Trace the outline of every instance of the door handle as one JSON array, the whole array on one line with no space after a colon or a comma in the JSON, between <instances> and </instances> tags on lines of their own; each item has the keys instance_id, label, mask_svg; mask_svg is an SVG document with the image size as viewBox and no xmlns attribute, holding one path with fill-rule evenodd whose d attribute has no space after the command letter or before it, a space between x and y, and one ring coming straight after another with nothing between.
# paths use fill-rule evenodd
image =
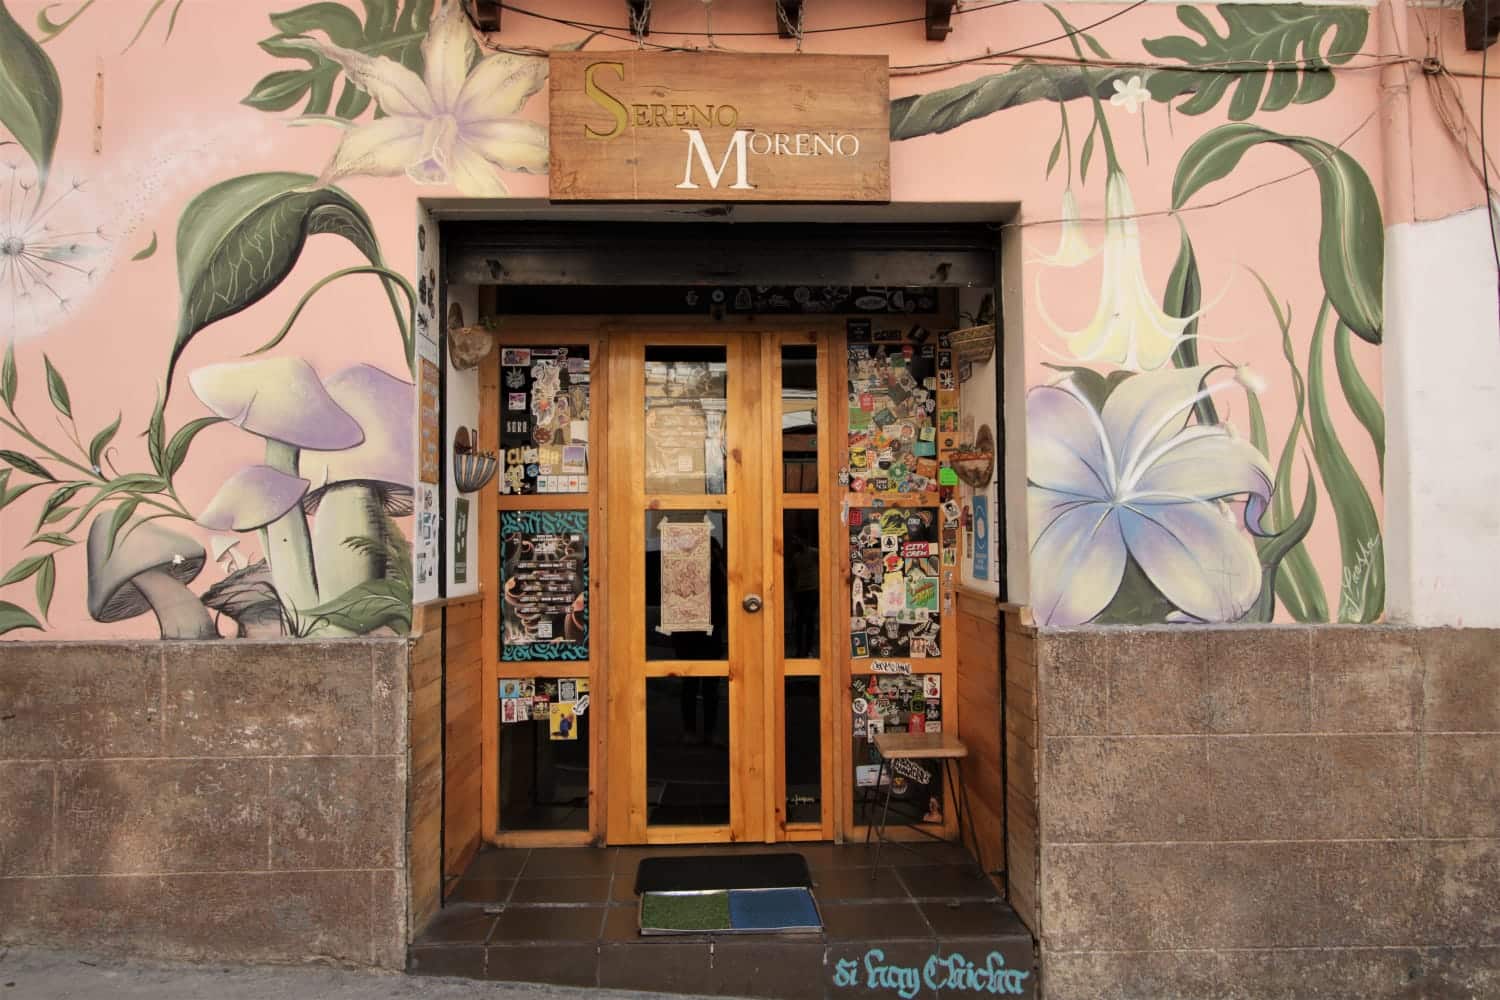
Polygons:
<instances>
[{"instance_id":1,"label":"door handle","mask_svg":"<svg viewBox=\"0 0 1500 1000\"><path fill-rule=\"evenodd\" d=\"M743 608L748 612L753 613L760 611L763 606L762 598L756 594L749 594L744 597L742 603Z\"/></svg>"}]
</instances>

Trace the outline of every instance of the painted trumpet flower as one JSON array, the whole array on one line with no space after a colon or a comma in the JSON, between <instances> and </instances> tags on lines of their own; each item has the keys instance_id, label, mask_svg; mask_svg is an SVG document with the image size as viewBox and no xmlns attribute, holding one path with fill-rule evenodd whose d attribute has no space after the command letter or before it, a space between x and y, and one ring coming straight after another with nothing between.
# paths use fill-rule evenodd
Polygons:
<instances>
[{"instance_id":1,"label":"painted trumpet flower","mask_svg":"<svg viewBox=\"0 0 1500 1000\"><path fill-rule=\"evenodd\" d=\"M1072 355L1080 361L1112 363L1135 371L1151 371L1166 364L1184 336L1185 327L1203 311L1179 318L1168 315L1161 308L1146 281L1141 260L1141 240L1132 196L1123 173L1114 170L1108 177L1106 189L1106 232L1102 252L1102 279L1100 297L1093 317L1082 329L1065 330L1049 316L1038 288L1038 307L1045 323L1066 340Z\"/></svg>"},{"instance_id":2,"label":"painted trumpet flower","mask_svg":"<svg viewBox=\"0 0 1500 1000\"><path fill-rule=\"evenodd\" d=\"M1088 243L1077 200L1071 187L1064 192L1059 219L1061 232L1057 249L1052 255L1036 255L1035 261L1051 266L1070 267L1081 265L1097 254L1099 248Z\"/></svg>"},{"instance_id":3,"label":"painted trumpet flower","mask_svg":"<svg viewBox=\"0 0 1500 1000\"><path fill-rule=\"evenodd\" d=\"M1224 425L1187 424L1196 402L1236 382L1204 385L1209 366L1142 374L1125 378L1098 407L1072 378L1031 389L1026 400L1029 437L1028 507L1032 534L1032 603L1044 624L1064 626L1088 622L1106 608L1119 590L1129 556L1151 582L1181 612L1199 621L1224 622L1241 619L1259 596L1262 572L1252 535L1270 499L1273 479L1269 464L1259 451ZM1243 531L1228 501L1244 498Z\"/></svg>"},{"instance_id":4,"label":"painted trumpet flower","mask_svg":"<svg viewBox=\"0 0 1500 1000\"><path fill-rule=\"evenodd\" d=\"M419 76L391 58L377 57L313 39L301 43L341 66L351 82L376 100L386 117L350 126L320 180L325 184L353 174L384 176L406 175L420 184L452 184L468 196L504 196L507 192L499 171L544 173L548 165L547 132L541 125L514 117L546 80L547 60L504 53L490 55L468 69L476 44L457 0L446 0L435 14L423 44L424 74Z\"/></svg>"}]
</instances>

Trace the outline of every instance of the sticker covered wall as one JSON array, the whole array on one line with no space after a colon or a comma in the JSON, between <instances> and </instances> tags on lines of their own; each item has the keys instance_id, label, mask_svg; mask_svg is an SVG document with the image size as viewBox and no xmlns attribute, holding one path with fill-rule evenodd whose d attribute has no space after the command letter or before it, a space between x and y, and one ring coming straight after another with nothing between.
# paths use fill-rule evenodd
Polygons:
<instances>
[{"instance_id":1,"label":"sticker covered wall","mask_svg":"<svg viewBox=\"0 0 1500 1000\"><path fill-rule=\"evenodd\" d=\"M939 540L937 508L855 508L847 511L851 567L850 604L851 656L857 659L869 657L933 658L940 657Z\"/></svg>"}]
</instances>

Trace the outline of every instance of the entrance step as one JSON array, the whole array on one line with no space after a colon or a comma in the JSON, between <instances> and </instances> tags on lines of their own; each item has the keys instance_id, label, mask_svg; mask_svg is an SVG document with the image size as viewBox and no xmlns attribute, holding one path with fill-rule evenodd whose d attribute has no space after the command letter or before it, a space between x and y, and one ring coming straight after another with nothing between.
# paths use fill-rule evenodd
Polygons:
<instances>
[{"instance_id":1,"label":"entrance step","mask_svg":"<svg viewBox=\"0 0 1500 1000\"><path fill-rule=\"evenodd\" d=\"M952 844L919 844L909 850L885 848L879 869L872 868L873 853L863 845L804 844L775 846L498 850L482 851L463 878L450 883L447 905L409 948L410 973L549 984L739 997L838 998L1037 997L1034 941L1015 913L963 850ZM641 937L633 882L637 863L647 856L726 852L794 851L807 859L824 925L822 933Z\"/></svg>"}]
</instances>

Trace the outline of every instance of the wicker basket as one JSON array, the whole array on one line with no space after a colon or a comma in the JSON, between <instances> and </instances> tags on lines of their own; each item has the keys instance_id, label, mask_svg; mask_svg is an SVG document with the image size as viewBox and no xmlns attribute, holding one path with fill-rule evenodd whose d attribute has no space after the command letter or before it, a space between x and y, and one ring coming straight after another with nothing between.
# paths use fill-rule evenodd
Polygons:
<instances>
[{"instance_id":1,"label":"wicker basket","mask_svg":"<svg viewBox=\"0 0 1500 1000\"><path fill-rule=\"evenodd\" d=\"M953 330L949 335L950 344L957 364L967 363L982 364L988 361L994 353L995 343L995 328L992 323Z\"/></svg>"}]
</instances>

